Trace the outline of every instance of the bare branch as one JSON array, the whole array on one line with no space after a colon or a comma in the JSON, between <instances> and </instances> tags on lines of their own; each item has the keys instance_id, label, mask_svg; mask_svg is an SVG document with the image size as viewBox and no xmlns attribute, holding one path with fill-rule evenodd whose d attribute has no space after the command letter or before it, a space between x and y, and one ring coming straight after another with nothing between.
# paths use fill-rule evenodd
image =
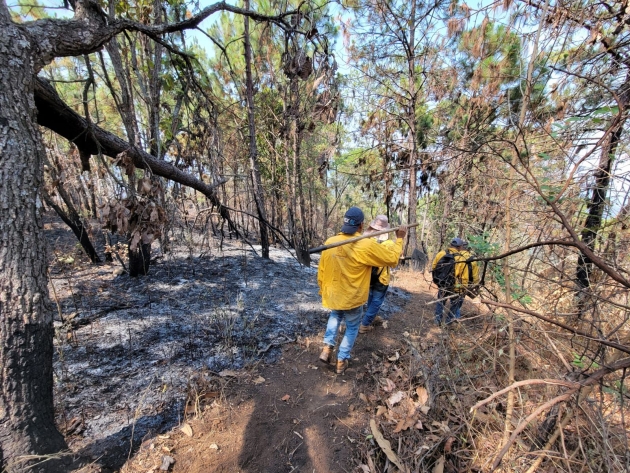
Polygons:
<instances>
[{"instance_id":1,"label":"bare branch","mask_svg":"<svg viewBox=\"0 0 630 473\"><path fill-rule=\"evenodd\" d=\"M229 211L221 202L215 192L216 187L223 184L226 180L220 180L214 184L210 185L180 170L171 164L157 158L95 125L91 126L86 120L67 106L61 99L53 88L43 78L35 78L35 100L38 111L38 123L48 128L75 143L81 152L97 155L102 153L111 157L115 157L125 151L132 159L135 166L141 169L147 169L156 175L169 179L202 192L218 209L222 217L227 220L231 228L238 234L236 226L230 217Z\"/></svg>"},{"instance_id":2,"label":"bare branch","mask_svg":"<svg viewBox=\"0 0 630 473\"><path fill-rule=\"evenodd\" d=\"M570 240L549 240L530 244L504 253L500 255L491 257L475 258L470 259L469 261L490 261L499 260L507 257L535 247L559 245L566 246L579 247L576 243Z\"/></svg>"},{"instance_id":3,"label":"bare branch","mask_svg":"<svg viewBox=\"0 0 630 473\"><path fill-rule=\"evenodd\" d=\"M630 367L630 358L624 358L609 366L596 371L583 381L579 383L580 386L571 390L548 401L537 408L522 422L516 428L508 441L501 450L492 464L491 471L494 471L499 465L502 459L518 436L527 426L531 422L540 414L554 405L567 400L581 388L589 386L598 382L606 375L616 371Z\"/></svg>"},{"instance_id":4,"label":"bare branch","mask_svg":"<svg viewBox=\"0 0 630 473\"><path fill-rule=\"evenodd\" d=\"M554 379L530 379L516 382L505 388L478 402L478 403L471 407L470 411L472 412L490 402L494 399L512 390L522 386L542 384L547 384L564 386L574 388L580 388L580 383Z\"/></svg>"},{"instance_id":5,"label":"bare branch","mask_svg":"<svg viewBox=\"0 0 630 473\"><path fill-rule=\"evenodd\" d=\"M562 328L572 333L582 336L591 340L613 348L615 348L625 353L630 354L630 347L625 346L620 344L603 339L595 337L587 333L569 326L561 322L559 322L530 310L519 308L509 304L500 303L484 299L480 302L490 305L504 308L532 316Z\"/></svg>"},{"instance_id":6,"label":"bare branch","mask_svg":"<svg viewBox=\"0 0 630 473\"><path fill-rule=\"evenodd\" d=\"M298 12L293 10L277 15L266 15L227 4L226 2L218 2L205 8L190 18L180 22L153 25L149 25L125 19L112 20L102 11L98 5L90 0L84 0L77 3L75 17L71 20L52 19L48 18L27 23L22 26L31 37L33 42L38 44L39 55L37 63L37 71L56 57L76 56L94 52L98 50L113 37L124 31L137 31L145 34L155 40L161 35L195 28L204 20L215 13L221 11L225 11L249 17L256 21L273 23L285 30L298 32L284 19Z\"/></svg>"}]
</instances>

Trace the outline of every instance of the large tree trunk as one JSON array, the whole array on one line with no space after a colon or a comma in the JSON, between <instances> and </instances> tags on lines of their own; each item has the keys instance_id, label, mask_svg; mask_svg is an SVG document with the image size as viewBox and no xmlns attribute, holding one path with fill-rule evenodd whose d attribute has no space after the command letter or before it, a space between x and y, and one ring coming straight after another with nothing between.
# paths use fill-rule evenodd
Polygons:
<instances>
[{"instance_id":1,"label":"large tree trunk","mask_svg":"<svg viewBox=\"0 0 630 473\"><path fill-rule=\"evenodd\" d=\"M36 110L33 98L34 68L30 43L31 39L25 35L22 28L12 23L4 2L0 2L0 84L0 213L0 340L0 470L11 472L26 471L26 462L21 462L21 456L36 454L42 455L61 451L66 445L54 422L52 357L53 353L53 334L52 313L46 309L48 297L46 244L39 215L40 202L37 194L43 179L43 163L44 151L36 119ZM48 462L28 471L55 471L55 467Z\"/></svg>"},{"instance_id":2,"label":"large tree trunk","mask_svg":"<svg viewBox=\"0 0 630 473\"><path fill-rule=\"evenodd\" d=\"M158 43L152 44L150 41L147 45L147 60L150 58L153 64L148 84L149 88L149 105L149 131L150 137L149 141L150 149L150 153L158 159L162 159L163 151L161 147L160 132L160 104L161 82L160 74L163 51L163 47ZM162 24L162 2L159 0L154 0L153 4L154 24Z\"/></svg>"},{"instance_id":3,"label":"large tree trunk","mask_svg":"<svg viewBox=\"0 0 630 473\"><path fill-rule=\"evenodd\" d=\"M596 237L601 228L603 215L606 204L606 197L610 185L612 164L615 157L615 153L621 137L622 127L619 127L613 131L603 147L601 152L599 164L595 174L595 181L587 204L588 214L581 234L582 240L590 249L594 250ZM580 288L585 289L590 286L591 275L593 268L593 264L589 257L583 253L579 254L576 274L576 278Z\"/></svg>"},{"instance_id":4,"label":"large tree trunk","mask_svg":"<svg viewBox=\"0 0 630 473\"><path fill-rule=\"evenodd\" d=\"M138 248L134 250L128 249L129 267L129 273L130 277L144 276L148 274L150 263L151 244L139 244Z\"/></svg>"}]
</instances>

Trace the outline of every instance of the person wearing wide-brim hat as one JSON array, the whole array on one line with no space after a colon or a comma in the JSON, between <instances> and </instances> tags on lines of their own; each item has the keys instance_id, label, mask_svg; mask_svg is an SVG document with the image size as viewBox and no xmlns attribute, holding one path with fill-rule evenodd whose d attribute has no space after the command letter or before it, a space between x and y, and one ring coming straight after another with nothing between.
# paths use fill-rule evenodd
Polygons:
<instances>
[{"instance_id":1,"label":"person wearing wide-brim hat","mask_svg":"<svg viewBox=\"0 0 630 473\"><path fill-rule=\"evenodd\" d=\"M368 300L372 267L395 266L402 252L403 239L407 229L403 227L396 232L397 241L390 246L381 245L371 238L367 238L323 251L318 266L318 281L323 306L331 310L324 337L324 347L318 359L328 364L336 343L341 322L345 320L346 328L338 350L336 372L342 375L347 368L351 350L358 334L363 315L363 306ZM360 235L364 228L364 214L358 207L352 207L344 214L344 222L340 233L328 239L324 245L331 245Z\"/></svg>"},{"instance_id":2,"label":"person wearing wide-brim hat","mask_svg":"<svg viewBox=\"0 0 630 473\"><path fill-rule=\"evenodd\" d=\"M359 329L359 333L366 333L372 330L379 311L384 302L389 287L391 276L391 270L389 266L373 267L366 311L364 315ZM390 226L386 215L378 215L370 223L364 234L375 233L381 231L388 230ZM383 246L388 247L393 247L394 243L390 238L388 234L384 234L372 237Z\"/></svg>"}]
</instances>

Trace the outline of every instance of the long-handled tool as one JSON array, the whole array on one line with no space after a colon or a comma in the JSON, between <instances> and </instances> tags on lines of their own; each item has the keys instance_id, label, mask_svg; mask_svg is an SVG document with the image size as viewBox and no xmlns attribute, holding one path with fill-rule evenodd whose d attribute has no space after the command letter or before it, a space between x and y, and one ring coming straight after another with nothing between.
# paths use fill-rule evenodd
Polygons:
<instances>
[{"instance_id":1,"label":"long-handled tool","mask_svg":"<svg viewBox=\"0 0 630 473\"><path fill-rule=\"evenodd\" d=\"M452 299L456 297L458 297L462 295L458 293L454 293L450 295L439 299L430 301L425 303L426 307L427 306Z\"/></svg>"},{"instance_id":2,"label":"long-handled tool","mask_svg":"<svg viewBox=\"0 0 630 473\"><path fill-rule=\"evenodd\" d=\"M401 226L375 232L351 238L327 245L320 246L306 250L300 249L296 250L296 255L300 263L306 266L310 266L311 259L310 258L310 254L318 253L325 250L349 244L360 240L394 232L400 229ZM407 228L418 226L418 222L413 224L403 226Z\"/></svg>"}]
</instances>

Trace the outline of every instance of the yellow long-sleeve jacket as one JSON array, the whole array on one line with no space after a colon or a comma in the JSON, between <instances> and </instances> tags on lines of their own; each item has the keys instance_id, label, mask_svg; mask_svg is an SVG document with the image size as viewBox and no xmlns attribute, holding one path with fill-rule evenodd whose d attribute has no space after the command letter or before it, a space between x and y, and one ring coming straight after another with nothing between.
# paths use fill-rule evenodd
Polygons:
<instances>
[{"instance_id":1,"label":"yellow long-sleeve jacket","mask_svg":"<svg viewBox=\"0 0 630 473\"><path fill-rule=\"evenodd\" d=\"M455 248L449 246L448 250L441 250L433 260L432 269L435 270L437 263L446 253L446 251L454 255L455 261L454 273L455 281L454 292L465 292L467 288L479 283L479 269L476 261L467 264L466 261L472 256L470 252L466 250L459 251Z\"/></svg>"},{"instance_id":2,"label":"yellow long-sleeve jacket","mask_svg":"<svg viewBox=\"0 0 630 473\"><path fill-rule=\"evenodd\" d=\"M403 239L399 238L391 245L385 245L379 244L370 237L356 242L323 251L320 260L318 268L318 281L323 307L335 310L349 310L363 305L368 300L371 271L372 267L397 266L402 250ZM358 233L351 235L341 233L328 239L324 244L328 245L361 235Z\"/></svg>"}]
</instances>

